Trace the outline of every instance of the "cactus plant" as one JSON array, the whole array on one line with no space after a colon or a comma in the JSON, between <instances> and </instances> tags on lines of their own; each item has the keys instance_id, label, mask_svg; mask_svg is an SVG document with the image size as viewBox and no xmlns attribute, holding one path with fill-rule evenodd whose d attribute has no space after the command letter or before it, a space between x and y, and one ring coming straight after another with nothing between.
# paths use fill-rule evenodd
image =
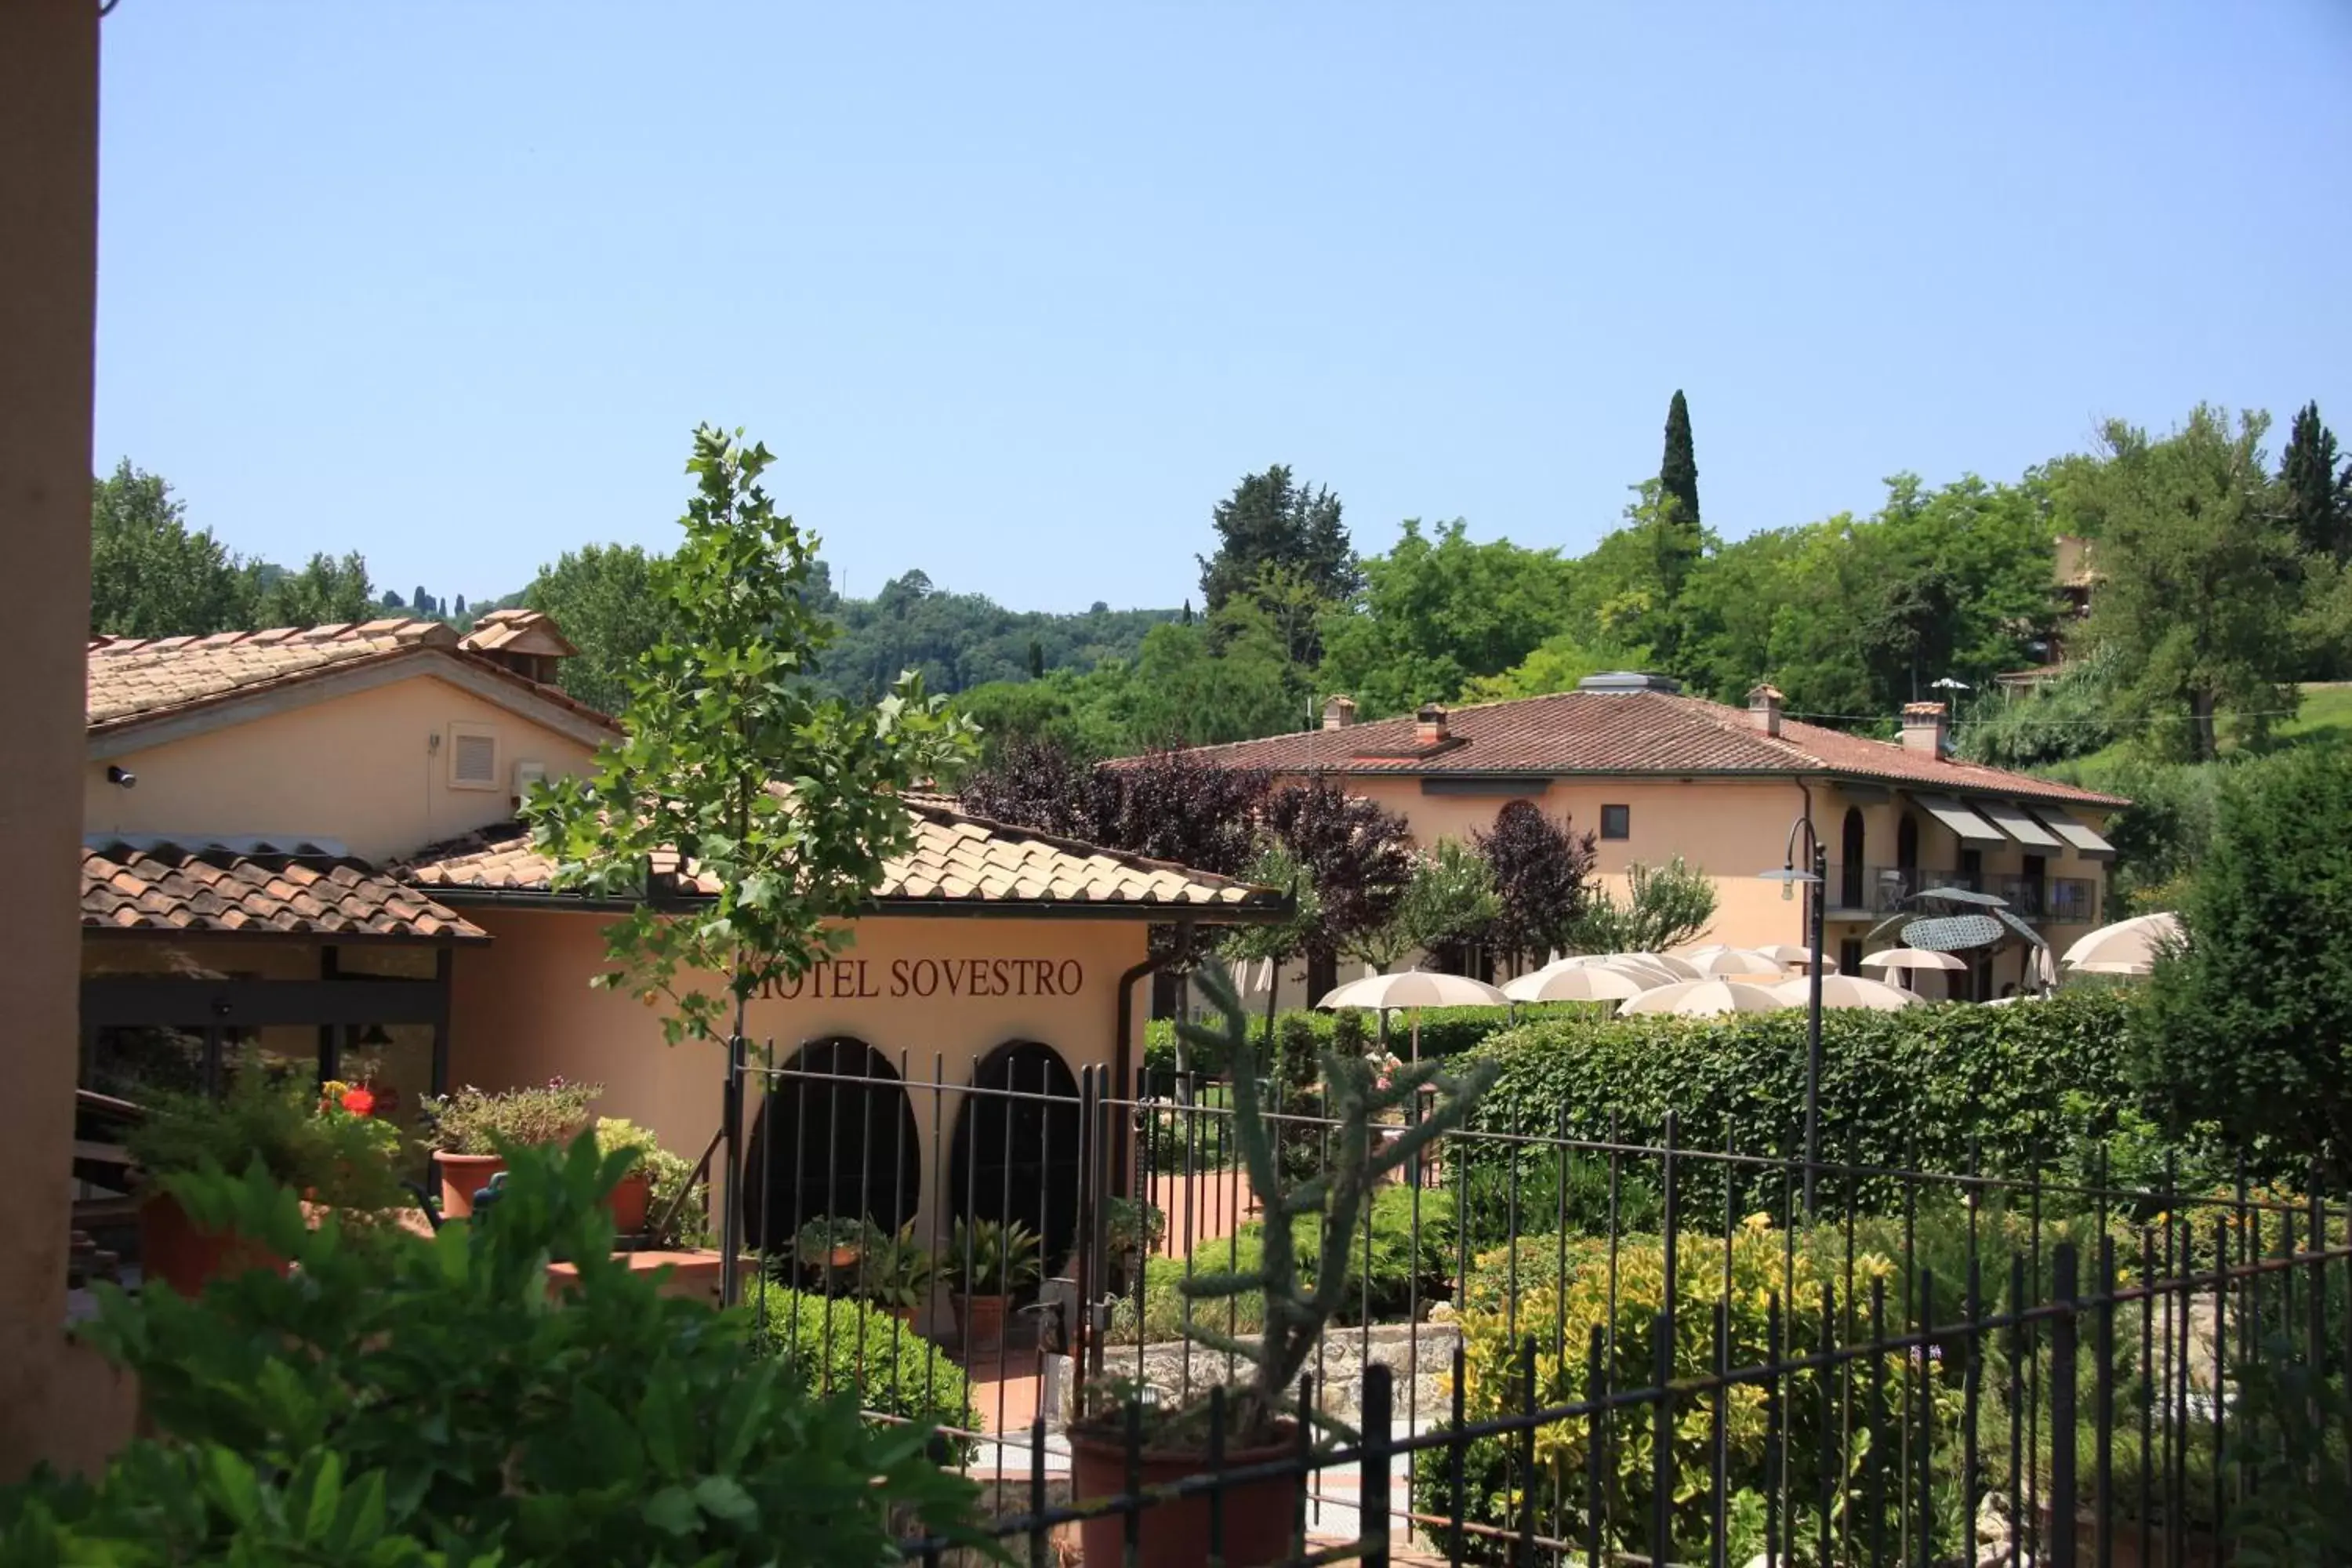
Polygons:
<instances>
[{"instance_id":1,"label":"cactus plant","mask_svg":"<svg viewBox=\"0 0 2352 1568\"><path fill-rule=\"evenodd\" d=\"M1192 1318L1187 1336L1214 1351L1232 1354L1252 1367L1249 1382L1227 1393L1224 1404L1228 1440L1241 1447L1271 1438L1290 1416L1336 1426L1313 1412L1297 1410L1291 1394L1348 1289L1345 1267L1322 1268L1310 1282L1301 1269L1294 1225L1304 1216L1317 1216L1320 1229L1319 1258L1337 1260L1350 1257L1370 1195L1390 1173L1411 1167L1429 1144L1463 1125L1476 1100L1493 1080L1496 1064L1483 1061L1449 1076L1439 1059L1417 1063L1387 1075L1385 1087L1372 1064L1355 1052L1326 1049L1321 1055L1328 1132L1323 1170L1298 1179L1286 1173L1276 1128L1261 1103L1241 1005L1224 968L1211 963L1198 976L1202 992L1222 1019L1214 1025L1187 1021L1178 1026L1204 1049L1223 1051L1234 1063L1234 1133L1264 1216L1262 1247L1255 1268L1188 1276L1181 1289L1194 1300L1216 1300L1255 1293L1263 1296L1265 1331L1250 1345ZM1209 1401L1202 1398L1155 1422L1162 1447L1204 1432ZM1383 1140L1379 1130L1382 1116L1411 1108L1425 1085L1435 1087L1436 1102L1405 1131Z\"/></svg>"}]
</instances>

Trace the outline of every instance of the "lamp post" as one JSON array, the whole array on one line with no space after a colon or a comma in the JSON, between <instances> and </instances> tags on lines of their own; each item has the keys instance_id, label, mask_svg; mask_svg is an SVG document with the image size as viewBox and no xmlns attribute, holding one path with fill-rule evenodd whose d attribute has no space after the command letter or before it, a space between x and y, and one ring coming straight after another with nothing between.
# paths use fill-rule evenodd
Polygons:
<instances>
[{"instance_id":1,"label":"lamp post","mask_svg":"<svg viewBox=\"0 0 2352 1568\"><path fill-rule=\"evenodd\" d=\"M1759 873L1759 878L1781 883L1783 900L1791 899L1798 885L1806 885L1810 900L1808 935L1811 955L1809 973L1808 1045L1805 1099L1803 1202L1809 1219L1816 1214L1816 1175L1820 1156L1819 1109L1822 1066L1822 980L1825 956L1826 850L1807 814L1797 818L1790 829L1782 868ZM1804 841L1808 870L1798 869L1799 839Z\"/></svg>"}]
</instances>

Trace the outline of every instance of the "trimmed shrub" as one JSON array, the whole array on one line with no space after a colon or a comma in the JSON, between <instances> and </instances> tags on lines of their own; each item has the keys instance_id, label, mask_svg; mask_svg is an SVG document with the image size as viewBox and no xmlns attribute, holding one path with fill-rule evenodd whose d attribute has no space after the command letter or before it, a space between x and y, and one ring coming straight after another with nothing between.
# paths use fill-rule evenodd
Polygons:
<instances>
[{"instance_id":1,"label":"trimmed shrub","mask_svg":"<svg viewBox=\"0 0 2352 1568\"><path fill-rule=\"evenodd\" d=\"M899 1320L862 1301L801 1291L764 1279L750 1284L745 1299L761 1350L782 1360L799 1384L823 1395L854 1389L861 1409L919 1425L978 1431L980 1414L971 1401L968 1375L939 1348Z\"/></svg>"},{"instance_id":2,"label":"trimmed shrub","mask_svg":"<svg viewBox=\"0 0 2352 1568\"><path fill-rule=\"evenodd\" d=\"M2000 1008L1947 1005L1885 1013L1847 1008L1824 1014L1821 1122L1827 1163L1940 1171L2021 1172L2050 1162L2083 1137L2106 1138L2139 1103L2128 1076L2126 1041L2136 993L2104 987ZM1502 1075L1472 1118L1475 1131L1654 1144L1662 1141L1667 1112L1677 1112L1683 1148L1795 1156L1803 1150L1806 1016L1791 1011L1708 1019L1661 1017L1548 1019L1496 1036L1476 1050L1503 1063ZM1677 1164L1683 1195L1722 1215L1724 1165L1697 1157ZM1744 1174L1733 1210L1781 1209L1780 1173ZM1825 1193L1882 1202L1901 1189L1890 1180L1855 1184L1823 1177ZM1507 1158L1507 1144L1472 1144L1471 1158Z\"/></svg>"},{"instance_id":3,"label":"trimmed shrub","mask_svg":"<svg viewBox=\"0 0 2352 1568\"><path fill-rule=\"evenodd\" d=\"M1522 1498L1538 1507L1543 1531L1582 1542L1597 1532L1606 1551L1646 1552L1652 1543L1653 1446L1664 1426L1684 1481L1713 1473L1718 1396L1685 1394L1665 1408L1643 1403L1537 1428L1532 1474L1522 1464L1517 1439L1476 1438L1464 1447L1463 1518L1506 1531L1505 1539L1435 1529L1437 1542L1476 1561L1506 1560ZM1534 1336L1533 1395L1538 1408L1576 1404L1588 1397L1594 1334L1601 1334L1601 1374L1609 1389L1654 1387L1666 1287L1663 1243L1650 1237L1621 1238L1612 1271L1610 1242L1588 1237L1567 1243L1568 1267L1555 1282L1521 1281L1510 1300L1470 1305L1464 1313L1464 1415L1472 1424L1522 1410L1528 1392L1525 1341ZM1837 1318L1895 1269L1885 1258L1864 1255L1847 1268L1828 1267L1755 1215L1729 1238L1727 1293L1725 1237L1688 1237L1693 1261L1675 1271L1672 1378L1702 1378L1715 1366L1717 1304L1725 1302L1730 1365L1763 1364L1769 1352L1768 1305L1779 1292L1806 1306L1780 1317L1782 1354L1801 1359L1827 1348L1823 1317ZM1841 1408L1837 1373L1809 1368L1789 1373L1780 1384L1788 1427L1786 1496L1840 1496L1842 1516L1857 1531L1874 1503L1895 1520L1902 1503L1874 1484L1870 1455L1895 1443L1895 1432L1845 1431L1837 1423L1867 1414ZM1747 1383L1721 1391L1724 1477L1731 1498L1728 1561L1745 1561L1762 1550L1763 1500L1772 1479L1765 1388ZM1685 1485L1671 1502L1675 1562L1709 1561L1716 1504L1709 1486ZM1911 1411L1915 1400L1947 1396L1933 1363L1884 1357L1885 1410ZM1415 1479L1416 1507L1426 1515L1450 1515L1453 1502L1449 1457L1433 1451ZM1852 1363L1853 1377L1871 1378L1874 1361Z\"/></svg>"},{"instance_id":4,"label":"trimmed shrub","mask_svg":"<svg viewBox=\"0 0 2352 1568\"><path fill-rule=\"evenodd\" d=\"M1423 1308L1446 1295L1454 1259L1454 1203L1449 1193L1421 1190L1416 1226L1414 1189L1393 1185L1381 1188L1366 1209L1368 1222L1350 1246L1348 1265L1349 1287L1334 1321L1347 1324L1402 1321L1418 1305ZM1251 1335L1262 1331L1263 1297L1249 1294L1225 1300L1191 1302L1181 1291L1186 1275L1252 1270L1259 1262L1263 1224L1253 1221L1231 1237L1201 1241L1188 1258L1154 1258L1146 1264L1140 1307L1132 1295L1114 1303L1110 1337L1124 1342L1155 1342L1182 1339L1188 1319L1220 1331ZM1294 1228L1302 1276L1317 1278L1321 1237L1317 1219L1303 1216Z\"/></svg>"},{"instance_id":5,"label":"trimmed shrub","mask_svg":"<svg viewBox=\"0 0 2352 1568\"><path fill-rule=\"evenodd\" d=\"M1420 1054L1425 1058L1459 1055L1515 1026L1507 1009L1488 1007L1424 1008L1420 1015ZM1366 1046L1352 1042L1376 1035L1377 1027L1360 1011L1340 1014L1304 1011L1278 1015L1277 1029L1295 1019L1302 1021L1318 1045L1339 1044L1360 1054ZM1145 1055L1148 1092L1163 1093L1177 1067L1172 1020L1153 1018L1147 1026ZM1574 1016L1578 1005L1525 1005L1518 1010L1520 1025L1538 1019ZM1391 1019L1390 1046L1401 1057L1407 1056L1411 1038L1411 1018L1401 1015ZM1265 1020L1262 1012L1247 1020L1253 1049L1265 1061ZM1201 1060L1196 1053L1189 1065L1195 1073L1223 1076L1230 1064Z\"/></svg>"}]
</instances>

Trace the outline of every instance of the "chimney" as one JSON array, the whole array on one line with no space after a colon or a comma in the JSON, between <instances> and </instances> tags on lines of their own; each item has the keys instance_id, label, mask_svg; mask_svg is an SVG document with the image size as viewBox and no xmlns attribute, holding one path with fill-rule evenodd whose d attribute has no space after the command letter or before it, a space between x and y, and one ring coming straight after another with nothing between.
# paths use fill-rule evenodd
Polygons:
<instances>
[{"instance_id":1,"label":"chimney","mask_svg":"<svg viewBox=\"0 0 2352 1568\"><path fill-rule=\"evenodd\" d=\"M1783 693L1768 683L1754 687L1748 694L1749 710L1755 728L1765 736L1778 738L1781 731Z\"/></svg>"},{"instance_id":2,"label":"chimney","mask_svg":"<svg viewBox=\"0 0 2352 1568\"><path fill-rule=\"evenodd\" d=\"M1429 703L1422 706L1416 715L1414 742L1417 748L1426 750L1444 744L1449 738L1446 710L1440 704Z\"/></svg>"},{"instance_id":3,"label":"chimney","mask_svg":"<svg viewBox=\"0 0 2352 1568\"><path fill-rule=\"evenodd\" d=\"M1355 721L1356 704L1349 697L1340 694L1334 694L1327 698L1323 709L1322 728L1328 731L1347 728Z\"/></svg>"},{"instance_id":4,"label":"chimney","mask_svg":"<svg viewBox=\"0 0 2352 1568\"><path fill-rule=\"evenodd\" d=\"M1922 702L1906 703L1902 711L1901 743L1905 749L1916 752L1932 758L1941 757L1946 750L1947 710L1944 702Z\"/></svg>"}]
</instances>

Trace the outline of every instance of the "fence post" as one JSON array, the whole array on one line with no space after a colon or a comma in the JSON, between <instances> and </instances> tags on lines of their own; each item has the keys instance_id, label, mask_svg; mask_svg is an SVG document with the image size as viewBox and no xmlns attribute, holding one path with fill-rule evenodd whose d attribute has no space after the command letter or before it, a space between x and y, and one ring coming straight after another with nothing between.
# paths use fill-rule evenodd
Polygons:
<instances>
[{"instance_id":1,"label":"fence post","mask_svg":"<svg viewBox=\"0 0 2352 1568\"><path fill-rule=\"evenodd\" d=\"M2052 1340L2051 1390L2052 1455L2050 1560L2054 1568L2074 1568L2077 1559L2076 1390L2078 1330L2076 1252L2073 1242L2060 1242L2053 1251L2053 1296L2061 1310L2053 1322Z\"/></svg>"},{"instance_id":2,"label":"fence post","mask_svg":"<svg viewBox=\"0 0 2352 1568\"><path fill-rule=\"evenodd\" d=\"M1360 1497L1360 1562L1367 1568L1387 1568L1390 1559L1391 1469L1393 1442L1391 1372L1383 1363L1368 1362L1363 1371L1360 1412L1362 1439Z\"/></svg>"},{"instance_id":3,"label":"fence post","mask_svg":"<svg viewBox=\"0 0 2352 1568\"><path fill-rule=\"evenodd\" d=\"M1101 1274L1105 1272L1097 1237L1098 1216L1105 1213L1095 1181L1095 1155L1100 1131L1097 1121L1101 1105L1097 1066L1090 1064L1080 1069L1078 1133L1075 1274L1078 1299L1074 1304L1073 1341L1068 1348L1077 1382L1082 1386L1097 1365L1095 1312L1104 1293ZM1074 1400L1074 1414L1082 1417L1084 1411Z\"/></svg>"}]
</instances>

